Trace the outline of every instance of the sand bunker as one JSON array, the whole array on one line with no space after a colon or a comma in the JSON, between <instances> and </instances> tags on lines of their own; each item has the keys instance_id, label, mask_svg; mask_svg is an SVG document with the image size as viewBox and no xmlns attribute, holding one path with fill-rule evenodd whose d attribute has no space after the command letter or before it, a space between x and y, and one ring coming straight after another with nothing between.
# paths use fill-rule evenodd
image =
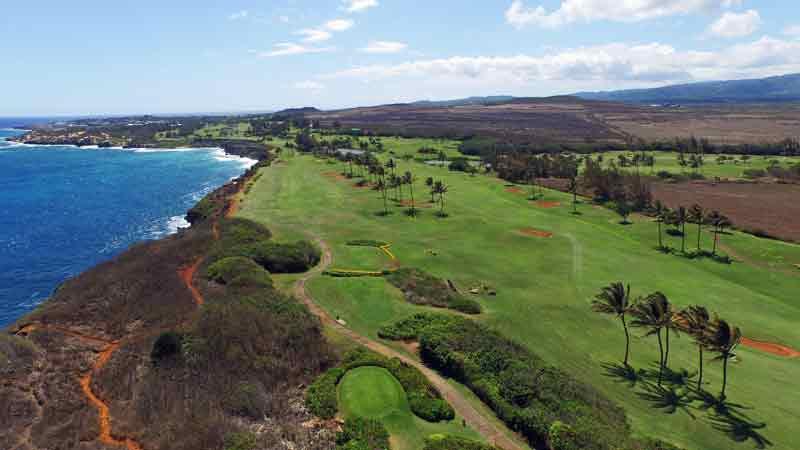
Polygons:
<instances>
[{"instance_id":1,"label":"sand bunker","mask_svg":"<svg viewBox=\"0 0 800 450\"><path fill-rule=\"evenodd\" d=\"M553 233L535 229L533 228L525 228L518 230L519 233L528 236L543 238L549 238L553 237Z\"/></svg>"},{"instance_id":2,"label":"sand bunker","mask_svg":"<svg viewBox=\"0 0 800 450\"><path fill-rule=\"evenodd\" d=\"M750 348L755 349L778 356L790 358L796 358L800 357L800 352L789 347L783 345L765 342L757 341L747 338L742 338L741 343L744 346Z\"/></svg>"}]
</instances>

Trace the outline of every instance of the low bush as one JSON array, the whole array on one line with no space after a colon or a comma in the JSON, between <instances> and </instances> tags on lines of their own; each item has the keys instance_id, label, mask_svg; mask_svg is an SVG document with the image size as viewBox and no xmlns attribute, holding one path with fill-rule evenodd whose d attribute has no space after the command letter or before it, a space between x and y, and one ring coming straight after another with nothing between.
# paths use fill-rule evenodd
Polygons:
<instances>
[{"instance_id":1,"label":"low bush","mask_svg":"<svg viewBox=\"0 0 800 450\"><path fill-rule=\"evenodd\" d=\"M323 272L323 274L328 276L340 278L372 277L381 277L387 275L392 272L388 270L378 271L361 271L351 270L331 269Z\"/></svg>"},{"instance_id":2,"label":"low bush","mask_svg":"<svg viewBox=\"0 0 800 450\"><path fill-rule=\"evenodd\" d=\"M418 269L410 268L403 268L389 274L387 280L402 291L407 301L414 304L453 309L468 314L478 314L482 311L479 303L451 290L446 282Z\"/></svg>"},{"instance_id":3,"label":"low bush","mask_svg":"<svg viewBox=\"0 0 800 450\"><path fill-rule=\"evenodd\" d=\"M631 436L631 431L624 411L598 391L557 368L549 365L529 350L481 324L459 317L425 313L416 315L381 330L384 336L397 336L407 340L415 337L419 340L421 358L430 366L466 385L512 429L521 433L535 448L606 450L623 448L638 449L642 444ZM556 440L560 446L547 447Z\"/></svg>"},{"instance_id":4,"label":"low bush","mask_svg":"<svg viewBox=\"0 0 800 450\"><path fill-rule=\"evenodd\" d=\"M425 438L423 450L496 450L493 446L461 437L441 434L436 434ZM559 447L553 447L559 450L563 450Z\"/></svg>"},{"instance_id":5,"label":"low bush","mask_svg":"<svg viewBox=\"0 0 800 450\"><path fill-rule=\"evenodd\" d=\"M224 450L253 450L256 448L258 439L256 435L250 432L239 432L235 433L232 433L226 436L224 442Z\"/></svg>"},{"instance_id":6,"label":"low bush","mask_svg":"<svg viewBox=\"0 0 800 450\"><path fill-rule=\"evenodd\" d=\"M345 243L349 246L361 246L374 247L378 248L383 247L389 245L389 243L382 241L372 240L361 239L357 240L350 240Z\"/></svg>"},{"instance_id":7,"label":"low bush","mask_svg":"<svg viewBox=\"0 0 800 450\"><path fill-rule=\"evenodd\" d=\"M300 241L293 243L279 243L268 241L262 241L251 244L228 246L219 246L214 256L214 260L233 257L245 257L251 259L271 273L303 273L318 264L321 258L321 251L308 241Z\"/></svg>"},{"instance_id":8,"label":"low bush","mask_svg":"<svg viewBox=\"0 0 800 450\"><path fill-rule=\"evenodd\" d=\"M440 394L429 382L419 370L396 359L389 359L364 349L356 349L346 354L340 365L327 371L316 380L309 388L306 393L306 403L308 407L315 415L327 419L334 417L338 411L337 386L346 373L359 367L372 366L385 368L394 376L403 387L406 392L412 412L419 417L430 422L435 422L454 419L454 412L451 406L441 398Z\"/></svg>"},{"instance_id":9,"label":"low bush","mask_svg":"<svg viewBox=\"0 0 800 450\"><path fill-rule=\"evenodd\" d=\"M272 236L270 230L258 223L251 220L236 218L226 219L221 221L220 226L219 246L224 248L227 247L235 247L243 245L252 244L268 241Z\"/></svg>"},{"instance_id":10,"label":"low bush","mask_svg":"<svg viewBox=\"0 0 800 450\"><path fill-rule=\"evenodd\" d=\"M221 259L209 266L206 271L207 277L211 280L234 288L239 287L273 288L273 281L269 272L250 258L242 257L231 257Z\"/></svg>"},{"instance_id":11,"label":"low bush","mask_svg":"<svg viewBox=\"0 0 800 450\"><path fill-rule=\"evenodd\" d=\"M182 342L182 337L180 334L173 332L165 332L158 337L154 343L151 352L151 360L155 363L181 354Z\"/></svg>"},{"instance_id":12,"label":"low bush","mask_svg":"<svg viewBox=\"0 0 800 450\"><path fill-rule=\"evenodd\" d=\"M379 421L365 418L355 417L345 421L342 431L336 435L336 441L337 449L342 450L387 450L390 448L389 441L389 434L384 425Z\"/></svg>"}]
</instances>

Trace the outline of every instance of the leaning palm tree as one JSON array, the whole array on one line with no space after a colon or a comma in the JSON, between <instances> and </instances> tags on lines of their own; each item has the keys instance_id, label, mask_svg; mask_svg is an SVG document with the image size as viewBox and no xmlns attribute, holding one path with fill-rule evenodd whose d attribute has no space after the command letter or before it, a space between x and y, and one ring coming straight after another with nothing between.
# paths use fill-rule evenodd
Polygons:
<instances>
[{"instance_id":1,"label":"leaning palm tree","mask_svg":"<svg viewBox=\"0 0 800 450\"><path fill-rule=\"evenodd\" d=\"M608 286L604 287L592 302L592 310L599 313L614 315L620 319L624 330L626 343L625 346L624 365L628 368L630 336L626 320L626 314L631 311L634 306L633 301L630 295L630 285L626 287L620 282L614 282Z\"/></svg>"},{"instance_id":2,"label":"leaning palm tree","mask_svg":"<svg viewBox=\"0 0 800 450\"><path fill-rule=\"evenodd\" d=\"M697 233L697 251L700 252L701 250L701 239L702 229L705 222L705 211L699 204L695 204L689 209L688 216L691 222L697 224L698 228Z\"/></svg>"},{"instance_id":3,"label":"leaning palm tree","mask_svg":"<svg viewBox=\"0 0 800 450\"><path fill-rule=\"evenodd\" d=\"M691 306L678 313L677 318L677 322L683 331L693 338L698 347L699 353L699 367L697 387L698 391L702 389L704 356L703 351L707 345L708 335L710 328L711 319L708 310L702 306Z\"/></svg>"},{"instance_id":4,"label":"leaning palm tree","mask_svg":"<svg viewBox=\"0 0 800 450\"><path fill-rule=\"evenodd\" d=\"M433 190L439 197L440 211L438 213L440 217L445 217L446 215L444 211L444 207L445 201L444 202L445 195L449 189L442 181L436 181L433 186Z\"/></svg>"},{"instance_id":5,"label":"leaning palm tree","mask_svg":"<svg viewBox=\"0 0 800 450\"><path fill-rule=\"evenodd\" d=\"M659 370L658 385L661 385L663 377L664 361L664 348L662 338L662 330L668 327L671 313L671 308L668 299L661 292L657 292L648 296L642 301L638 302L631 312L634 318L630 325L647 329L646 336L656 335L658 339L660 357L659 360Z\"/></svg>"},{"instance_id":6,"label":"leaning palm tree","mask_svg":"<svg viewBox=\"0 0 800 450\"><path fill-rule=\"evenodd\" d=\"M377 183L376 188L381 191L384 207L383 215L388 215L389 213L387 201L388 194L387 191L387 185L384 179L379 179Z\"/></svg>"},{"instance_id":7,"label":"leaning palm tree","mask_svg":"<svg viewBox=\"0 0 800 450\"><path fill-rule=\"evenodd\" d=\"M577 196L579 185L576 173L571 175L568 187L569 192L573 194L573 202L572 200L573 208L573 214L578 214L577 207L578 202L577 200Z\"/></svg>"},{"instance_id":8,"label":"leaning palm tree","mask_svg":"<svg viewBox=\"0 0 800 450\"><path fill-rule=\"evenodd\" d=\"M425 183L428 188L429 188L431 197L430 203L434 203L435 201L435 193L433 189L434 183L434 179L431 177L427 177Z\"/></svg>"},{"instance_id":9,"label":"leaning palm tree","mask_svg":"<svg viewBox=\"0 0 800 450\"><path fill-rule=\"evenodd\" d=\"M682 253L685 253L686 249L686 223L688 219L688 214L686 208L681 205L676 211L676 219L681 229L682 249Z\"/></svg>"},{"instance_id":10,"label":"leaning palm tree","mask_svg":"<svg viewBox=\"0 0 800 450\"><path fill-rule=\"evenodd\" d=\"M724 320L715 317L714 321L711 323L709 332L707 334L707 342L708 348L720 354L714 359L723 361L723 383L720 396L720 400L725 400L726 396L725 392L727 384L727 368L729 359L735 355L734 351L741 341L742 337L741 330Z\"/></svg>"}]
</instances>

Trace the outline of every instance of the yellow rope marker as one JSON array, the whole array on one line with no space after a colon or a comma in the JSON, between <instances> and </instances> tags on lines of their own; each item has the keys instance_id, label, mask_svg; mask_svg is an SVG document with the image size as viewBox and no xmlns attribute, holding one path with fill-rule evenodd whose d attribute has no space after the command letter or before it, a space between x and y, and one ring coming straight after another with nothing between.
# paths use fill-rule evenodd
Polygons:
<instances>
[{"instance_id":1,"label":"yellow rope marker","mask_svg":"<svg viewBox=\"0 0 800 450\"><path fill-rule=\"evenodd\" d=\"M389 259L395 260L397 259L393 253L389 250L389 247L391 247L391 244L387 244L389 245L382 246L379 248L391 258Z\"/></svg>"}]
</instances>

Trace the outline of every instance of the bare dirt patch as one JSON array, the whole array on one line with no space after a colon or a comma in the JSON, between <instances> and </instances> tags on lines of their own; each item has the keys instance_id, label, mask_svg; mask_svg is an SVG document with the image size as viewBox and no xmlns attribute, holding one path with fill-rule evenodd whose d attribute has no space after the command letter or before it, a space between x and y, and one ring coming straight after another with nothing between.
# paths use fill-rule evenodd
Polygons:
<instances>
[{"instance_id":1,"label":"bare dirt patch","mask_svg":"<svg viewBox=\"0 0 800 450\"><path fill-rule=\"evenodd\" d=\"M800 357L800 351L791 348L780 344L771 343L758 341L743 337L741 343L746 347L758 350L778 356L790 358L796 358Z\"/></svg>"},{"instance_id":2,"label":"bare dirt patch","mask_svg":"<svg viewBox=\"0 0 800 450\"><path fill-rule=\"evenodd\" d=\"M523 195L527 193L520 187L512 186L514 187L506 187L505 190L506 192Z\"/></svg>"},{"instance_id":3,"label":"bare dirt patch","mask_svg":"<svg viewBox=\"0 0 800 450\"><path fill-rule=\"evenodd\" d=\"M340 181L347 180L348 178L340 173L336 172L325 172L321 174L326 178L338 180Z\"/></svg>"},{"instance_id":4,"label":"bare dirt patch","mask_svg":"<svg viewBox=\"0 0 800 450\"><path fill-rule=\"evenodd\" d=\"M423 208L421 209L433 208L434 204L429 202L420 202L418 201L414 203L414 207L418 209ZM412 203L410 200L404 200L401 202L399 202L400 205L406 207L411 207Z\"/></svg>"},{"instance_id":5,"label":"bare dirt patch","mask_svg":"<svg viewBox=\"0 0 800 450\"><path fill-rule=\"evenodd\" d=\"M553 237L553 233L535 229L533 228L523 228L517 231L522 235L541 238L549 238Z\"/></svg>"},{"instance_id":6,"label":"bare dirt patch","mask_svg":"<svg viewBox=\"0 0 800 450\"><path fill-rule=\"evenodd\" d=\"M653 183L652 188L654 197L671 207L684 206L689 207L696 202L707 209L715 209L730 217L737 228L756 234L766 235L789 241L800 242L800 204L797 200L800 196L800 186L785 184L732 182L728 183L716 183L706 181L674 184L662 183Z\"/></svg>"},{"instance_id":7,"label":"bare dirt patch","mask_svg":"<svg viewBox=\"0 0 800 450\"><path fill-rule=\"evenodd\" d=\"M561 206L561 202L549 201L538 201L534 202L537 207L547 209L556 208Z\"/></svg>"}]
</instances>

